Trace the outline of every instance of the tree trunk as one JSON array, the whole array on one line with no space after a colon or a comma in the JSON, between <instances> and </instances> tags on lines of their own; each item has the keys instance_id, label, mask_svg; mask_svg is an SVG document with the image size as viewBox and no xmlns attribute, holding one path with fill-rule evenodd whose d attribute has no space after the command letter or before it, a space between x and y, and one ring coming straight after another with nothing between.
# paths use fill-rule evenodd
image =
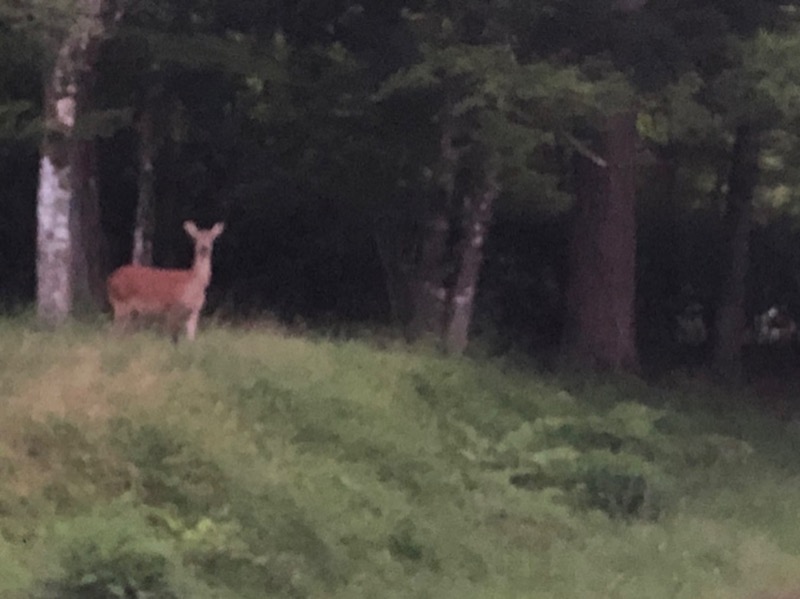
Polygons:
<instances>
[{"instance_id":1,"label":"tree trunk","mask_svg":"<svg viewBox=\"0 0 800 599\"><path fill-rule=\"evenodd\" d=\"M70 148L73 170L73 187L75 194L72 207L73 245L72 261L73 277L73 305L93 312L101 308L105 300L104 276L107 272L105 261L106 252L101 223L96 144L93 140L75 139Z\"/></svg>"},{"instance_id":2,"label":"tree trunk","mask_svg":"<svg viewBox=\"0 0 800 599\"><path fill-rule=\"evenodd\" d=\"M412 316L409 326L410 338L415 339L428 334L440 339L444 331L447 295L446 282L449 238L451 233L450 214L459 157L459 153L453 145L454 127L451 120L443 123L443 129L440 142L441 158L436 185L435 196L429 208L423 228L419 262L412 286Z\"/></svg>"},{"instance_id":3,"label":"tree trunk","mask_svg":"<svg viewBox=\"0 0 800 599\"><path fill-rule=\"evenodd\" d=\"M421 254L416 276L412 286L412 317L409 325L411 338L416 339L427 334L439 337L442 331L447 293L445 285L445 265L450 227L448 215L442 211L432 211L428 216L424 225L423 238L421 245Z\"/></svg>"},{"instance_id":4,"label":"tree trunk","mask_svg":"<svg viewBox=\"0 0 800 599\"><path fill-rule=\"evenodd\" d=\"M409 234L409 227L405 226L399 219L388 218L382 219L376 219L373 225L373 238L382 266L389 309L391 319L393 323L402 327L408 326L411 318L411 284L410 280L411 270L408 258L408 248L412 245L408 242L413 240L413 235Z\"/></svg>"},{"instance_id":5,"label":"tree trunk","mask_svg":"<svg viewBox=\"0 0 800 599\"><path fill-rule=\"evenodd\" d=\"M636 173L636 147L638 139L635 111L618 114L607 119L603 142L604 161L578 154L576 167L577 183L576 212L570 245L570 269L567 287L567 317L562 348L564 360L582 367L610 369L616 371L637 371L639 367L636 345L635 312L636 221L635 217Z\"/></svg>"},{"instance_id":6,"label":"tree trunk","mask_svg":"<svg viewBox=\"0 0 800 599\"><path fill-rule=\"evenodd\" d=\"M495 173L487 173L485 182L474 198L470 195L464 196L464 212L462 224L462 239L459 249L460 267L449 300L449 316L445 338L445 348L450 353L462 354L467 346L474 307L474 303L483 257L483 249L493 211L494 202L499 194L499 187Z\"/></svg>"},{"instance_id":7,"label":"tree trunk","mask_svg":"<svg viewBox=\"0 0 800 599\"><path fill-rule=\"evenodd\" d=\"M753 195L758 179L759 135L750 125L741 125L737 130L728 184L727 205L724 225L727 259L722 279L715 318L712 370L726 381L739 381L742 376L742 341L746 323L745 308L746 277L749 266L750 237Z\"/></svg>"},{"instance_id":8,"label":"tree trunk","mask_svg":"<svg viewBox=\"0 0 800 599\"><path fill-rule=\"evenodd\" d=\"M90 297L94 285L89 278L95 265L90 265L94 252L87 251L87 238L98 230L90 220L98 214L92 195L96 193L96 184L85 179L90 170L83 161L87 155L75 126L87 109L87 99L99 45L112 25L121 15L112 0L80 0L78 4L79 14L65 34L45 83L44 100L45 134L40 153L39 184L37 199L37 310L40 320L51 325L61 324L71 312L76 298Z\"/></svg>"},{"instance_id":9,"label":"tree trunk","mask_svg":"<svg viewBox=\"0 0 800 599\"><path fill-rule=\"evenodd\" d=\"M70 167L68 157L68 145L65 139L53 140L51 132L42 143L39 172L39 185L37 197L37 310L39 318L45 323L53 325L60 324L72 310L73 283L72 268L73 239L71 206L72 198ZM56 117L56 102L52 91L48 89L45 100L47 122ZM65 126L72 127L69 116L63 115ZM61 102L68 102L71 98L65 97Z\"/></svg>"},{"instance_id":10,"label":"tree trunk","mask_svg":"<svg viewBox=\"0 0 800 599\"><path fill-rule=\"evenodd\" d=\"M154 205L155 200L154 183L154 162L157 150L156 141L153 125L153 114L151 105L146 104L139 119L138 126L139 139L138 152L139 163L138 184L138 194L133 243L132 262L138 265L153 266L153 239L155 226Z\"/></svg>"}]
</instances>

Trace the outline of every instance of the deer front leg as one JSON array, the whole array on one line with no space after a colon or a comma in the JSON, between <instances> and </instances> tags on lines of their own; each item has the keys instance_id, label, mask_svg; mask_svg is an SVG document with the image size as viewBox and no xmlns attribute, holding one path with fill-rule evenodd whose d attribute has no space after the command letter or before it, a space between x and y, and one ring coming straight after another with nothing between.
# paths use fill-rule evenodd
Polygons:
<instances>
[{"instance_id":1,"label":"deer front leg","mask_svg":"<svg viewBox=\"0 0 800 599\"><path fill-rule=\"evenodd\" d=\"M193 311L187 320L186 327L187 339L192 342L195 338L199 317L199 311Z\"/></svg>"},{"instance_id":2,"label":"deer front leg","mask_svg":"<svg viewBox=\"0 0 800 599\"><path fill-rule=\"evenodd\" d=\"M168 311L166 322L168 330L174 343L177 344L179 340L179 336L181 329L189 314L183 306L177 305L179 306L174 306Z\"/></svg>"},{"instance_id":3,"label":"deer front leg","mask_svg":"<svg viewBox=\"0 0 800 599\"><path fill-rule=\"evenodd\" d=\"M133 314L133 311L123 306L113 306L114 310L113 323L113 329L116 334L120 335L127 332L129 329Z\"/></svg>"}]
</instances>

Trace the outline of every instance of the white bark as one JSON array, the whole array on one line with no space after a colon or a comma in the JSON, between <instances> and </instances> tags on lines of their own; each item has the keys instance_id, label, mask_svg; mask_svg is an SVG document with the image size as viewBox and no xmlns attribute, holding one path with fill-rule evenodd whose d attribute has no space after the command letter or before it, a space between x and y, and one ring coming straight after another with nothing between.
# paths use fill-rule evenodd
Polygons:
<instances>
[{"instance_id":1,"label":"white bark","mask_svg":"<svg viewBox=\"0 0 800 599\"><path fill-rule=\"evenodd\" d=\"M84 111L99 44L106 36L110 27L121 17L121 11L117 9L115 0L78 0L78 15L62 39L44 90L44 112L45 134L40 153L39 187L37 198L37 309L40 319L48 324L57 325L64 321L71 311L76 287L76 258L84 252L80 238L82 210L76 192L77 188L76 174L82 172L74 163L80 153L75 151L75 144L80 141L75 134L76 123ZM85 268L80 276L86 277Z\"/></svg>"},{"instance_id":2,"label":"white bark","mask_svg":"<svg viewBox=\"0 0 800 599\"><path fill-rule=\"evenodd\" d=\"M459 354L466 349L469 339L469 331L472 321L476 291L483 259L483 248L493 212L493 204L501 191L494 172L490 171L486 176L483 189L478 192L478 199L468 196L464 197L464 221L462 225L464 237L460 245L459 254L459 269L450 299L449 316L445 333L445 346L448 352Z\"/></svg>"},{"instance_id":3,"label":"white bark","mask_svg":"<svg viewBox=\"0 0 800 599\"><path fill-rule=\"evenodd\" d=\"M152 119L152 105L146 105L140 118L138 130L139 136L139 161L138 194L133 243L132 263L138 265L153 266L154 203L154 161L156 150L156 144Z\"/></svg>"},{"instance_id":4,"label":"white bark","mask_svg":"<svg viewBox=\"0 0 800 599\"><path fill-rule=\"evenodd\" d=\"M61 167L56 166L49 155L44 154L40 161L39 186L37 201L37 218L38 222L37 243L37 294L38 316L46 323L59 324L71 309L72 289L71 267L72 259L72 238L70 228L70 208L71 198L69 166Z\"/></svg>"}]
</instances>

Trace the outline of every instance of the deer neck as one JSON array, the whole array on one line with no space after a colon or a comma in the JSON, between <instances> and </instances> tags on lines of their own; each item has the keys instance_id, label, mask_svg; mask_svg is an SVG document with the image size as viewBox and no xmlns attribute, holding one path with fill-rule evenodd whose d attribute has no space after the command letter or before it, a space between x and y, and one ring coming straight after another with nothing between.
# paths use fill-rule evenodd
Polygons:
<instances>
[{"instance_id":1,"label":"deer neck","mask_svg":"<svg viewBox=\"0 0 800 599\"><path fill-rule=\"evenodd\" d=\"M210 256L196 256L192 268L192 284L203 289L207 288L210 282L211 276L211 265Z\"/></svg>"}]
</instances>

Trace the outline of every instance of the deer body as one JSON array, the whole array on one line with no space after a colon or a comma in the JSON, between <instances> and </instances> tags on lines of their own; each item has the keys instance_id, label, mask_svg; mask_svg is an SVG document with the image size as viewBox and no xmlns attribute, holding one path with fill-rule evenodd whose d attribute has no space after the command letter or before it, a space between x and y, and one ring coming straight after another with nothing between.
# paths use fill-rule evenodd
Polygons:
<instances>
[{"instance_id":1,"label":"deer body","mask_svg":"<svg viewBox=\"0 0 800 599\"><path fill-rule=\"evenodd\" d=\"M108 297L113 310L115 327L119 330L126 329L134 315L151 315L164 317L176 343L180 328L185 325L187 338L192 341L195 337L199 316L206 299L206 291L211 279L211 258L214 240L223 232L224 224L218 223L208 230L199 230L192 221L186 221L184 228L195 244L194 261L191 269L168 269L129 265L120 267L109 276L107 283Z\"/></svg>"}]
</instances>

